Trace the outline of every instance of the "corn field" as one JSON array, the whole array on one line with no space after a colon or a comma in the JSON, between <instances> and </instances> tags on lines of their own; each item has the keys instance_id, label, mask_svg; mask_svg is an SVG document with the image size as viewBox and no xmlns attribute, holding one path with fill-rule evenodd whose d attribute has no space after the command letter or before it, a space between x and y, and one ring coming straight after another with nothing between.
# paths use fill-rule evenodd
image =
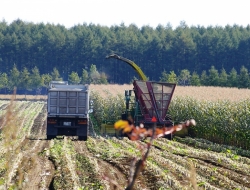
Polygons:
<instances>
[{"instance_id":1,"label":"corn field","mask_svg":"<svg viewBox=\"0 0 250 190\"><path fill-rule=\"evenodd\" d=\"M95 125L96 135L90 136L87 141L77 141L72 137L65 137L59 136L55 139L46 140L46 101L34 100L0 100L0 189L53 189L96 190L100 189L109 190L122 190L127 186L131 165L134 161L142 156L150 140L132 141L127 138L118 139L113 137L102 136L98 134L101 122L117 121L125 107L123 91L115 85L105 85L97 88L92 87L91 98L94 102L94 111L91 115L92 120ZM236 98L219 95L219 98L215 99L216 90L211 88L213 93L210 100L203 95L198 96L199 87L188 92L188 87L183 87L187 93L181 93L181 88L177 88L170 106L169 111L175 123L179 123L191 118L196 119L197 125L190 130L190 136L184 138L176 137L171 141L164 138L158 138L154 140L145 165L136 181L134 190L165 190L169 189L180 190L201 189L246 190L250 189L250 178L249 123L249 101L246 95L250 91L244 90L245 94ZM240 89L222 89L236 92L227 93L239 94ZM209 87L205 94L209 97ZM126 88L131 86L127 85L120 88ZM201 88L203 94L205 89Z\"/></svg>"},{"instance_id":2,"label":"corn field","mask_svg":"<svg viewBox=\"0 0 250 190\"><path fill-rule=\"evenodd\" d=\"M250 90L246 89L207 87L177 87L176 91L169 107L169 113L176 124L192 118L196 120L197 126L190 129L188 134L193 137L206 139L216 143L231 145L246 149L250 148ZM119 93L133 86L120 86L116 85L113 89L109 84L109 89L105 88L105 85L99 86L97 85L93 86L92 97L94 101L95 110L92 117L98 120L97 125L100 125L102 121L114 121L118 119L125 108L124 94ZM223 93L220 92L220 88Z\"/></svg>"}]
</instances>

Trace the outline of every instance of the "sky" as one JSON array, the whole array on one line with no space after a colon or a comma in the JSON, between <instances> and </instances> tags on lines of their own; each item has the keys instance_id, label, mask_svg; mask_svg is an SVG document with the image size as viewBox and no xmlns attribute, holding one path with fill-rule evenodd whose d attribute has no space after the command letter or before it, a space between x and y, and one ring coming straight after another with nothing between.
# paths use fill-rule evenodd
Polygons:
<instances>
[{"instance_id":1,"label":"sky","mask_svg":"<svg viewBox=\"0 0 250 190\"><path fill-rule=\"evenodd\" d=\"M76 25L85 23L88 24L98 24L102 26L111 26L123 24L127 26L134 24L140 28L143 26L150 26L154 28L160 25L167 26L167 24L171 24L173 28L179 26L181 21L185 21L188 26L224 26L229 25L233 26L235 24L245 27L250 24L250 1L248 0L0 0L0 21L4 20L9 24L17 19L27 22L38 23L46 23L63 25L67 28L70 28Z\"/></svg>"}]
</instances>

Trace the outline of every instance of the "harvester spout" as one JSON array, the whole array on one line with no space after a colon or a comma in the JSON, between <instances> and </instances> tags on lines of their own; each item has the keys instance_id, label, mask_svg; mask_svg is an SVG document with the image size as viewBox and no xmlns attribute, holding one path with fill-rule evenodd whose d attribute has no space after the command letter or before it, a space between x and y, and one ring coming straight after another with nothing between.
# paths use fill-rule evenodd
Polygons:
<instances>
[{"instance_id":1,"label":"harvester spout","mask_svg":"<svg viewBox=\"0 0 250 190\"><path fill-rule=\"evenodd\" d=\"M107 58L105 59L112 58L121 59L119 58L121 57L116 54L112 54L105 57Z\"/></svg>"},{"instance_id":2,"label":"harvester spout","mask_svg":"<svg viewBox=\"0 0 250 190\"><path fill-rule=\"evenodd\" d=\"M148 80L146 76L138 65L137 65L132 61L128 59L121 56L119 56L116 54L111 54L107 56L106 55L106 59L110 58L114 58L125 62L127 63L138 73L141 80L146 81Z\"/></svg>"}]
</instances>

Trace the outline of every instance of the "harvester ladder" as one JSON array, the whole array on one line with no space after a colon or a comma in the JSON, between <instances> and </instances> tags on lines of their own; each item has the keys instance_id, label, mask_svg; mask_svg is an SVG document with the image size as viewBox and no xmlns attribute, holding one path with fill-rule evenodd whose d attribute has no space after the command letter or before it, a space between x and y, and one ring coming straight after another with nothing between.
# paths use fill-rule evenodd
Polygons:
<instances>
[{"instance_id":1,"label":"harvester ladder","mask_svg":"<svg viewBox=\"0 0 250 190\"><path fill-rule=\"evenodd\" d=\"M134 112L135 124L138 125L139 123L139 122L143 116L143 114L140 108L139 103L140 102L136 102L135 105L135 114Z\"/></svg>"}]
</instances>

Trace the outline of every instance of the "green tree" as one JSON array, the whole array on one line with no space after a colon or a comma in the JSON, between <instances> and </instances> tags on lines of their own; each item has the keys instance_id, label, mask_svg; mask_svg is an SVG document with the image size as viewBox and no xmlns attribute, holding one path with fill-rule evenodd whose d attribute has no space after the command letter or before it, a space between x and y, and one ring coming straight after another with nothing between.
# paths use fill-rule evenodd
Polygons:
<instances>
[{"instance_id":1,"label":"green tree","mask_svg":"<svg viewBox=\"0 0 250 190\"><path fill-rule=\"evenodd\" d=\"M81 84L87 84L89 82L89 78L88 71L84 69L82 71Z\"/></svg>"},{"instance_id":2,"label":"green tree","mask_svg":"<svg viewBox=\"0 0 250 190\"><path fill-rule=\"evenodd\" d=\"M209 83L208 82L208 78L207 74L205 70L203 70L201 76L200 80L201 82L202 87L203 86L207 86Z\"/></svg>"},{"instance_id":3,"label":"green tree","mask_svg":"<svg viewBox=\"0 0 250 190\"><path fill-rule=\"evenodd\" d=\"M96 65L91 64L90 71L90 82L94 84L99 84L100 82L100 75L96 67Z\"/></svg>"},{"instance_id":4,"label":"green tree","mask_svg":"<svg viewBox=\"0 0 250 190\"><path fill-rule=\"evenodd\" d=\"M5 89L5 94L6 92L6 90L8 86L8 75L5 73L0 73L0 89Z\"/></svg>"},{"instance_id":5,"label":"green tree","mask_svg":"<svg viewBox=\"0 0 250 190\"><path fill-rule=\"evenodd\" d=\"M30 89L31 85L31 81L30 74L27 68L25 67L24 67L20 74L20 82L19 87L25 91L25 97L26 99L27 90Z\"/></svg>"},{"instance_id":6,"label":"green tree","mask_svg":"<svg viewBox=\"0 0 250 190\"><path fill-rule=\"evenodd\" d=\"M17 68L15 64L14 65L10 72L9 79L9 85L8 85L10 90L12 90L15 88L13 87L18 87L20 83L20 72Z\"/></svg>"},{"instance_id":7,"label":"green tree","mask_svg":"<svg viewBox=\"0 0 250 190\"><path fill-rule=\"evenodd\" d=\"M77 72L72 71L70 75L69 76L69 83L72 84L79 84L81 82L81 78L79 76Z\"/></svg>"},{"instance_id":8,"label":"green tree","mask_svg":"<svg viewBox=\"0 0 250 190\"><path fill-rule=\"evenodd\" d=\"M108 79L107 75L103 72L101 72L100 75L100 83L103 84L108 84L107 77Z\"/></svg>"},{"instance_id":9,"label":"green tree","mask_svg":"<svg viewBox=\"0 0 250 190\"><path fill-rule=\"evenodd\" d=\"M228 86L228 75L225 69L223 68L221 71L220 75L219 76L219 84L220 86L224 86L224 87Z\"/></svg>"},{"instance_id":10,"label":"green tree","mask_svg":"<svg viewBox=\"0 0 250 190\"><path fill-rule=\"evenodd\" d=\"M44 74L41 76L42 80L42 86L47 87L45 88L49 88L49 84L52 80L52 76L49 74Z\"/></svg>"},{"instance_id":11,"label":"green tree","mask_svg":"<svg viewBox=\"0 0 250 190\"><path fill-rule=\"evenodd\" d=\"M52 73L51 71L51 76L53 81L62 81L62 77L61 79L60 74L58 70L56 70L58 69L54 67Z\"/></svg>"},{"instance_id":12,"label":"green tree","mask_svg":"<svg viewBox=\"0 0 250 190\"><path fill-rule=\"evenodd\" d=\"M40 88L42 85L42 79L40 75L39 69L35 66L32 70L30 77L31 79L31 88L34 89Z\"/></svg>"},{"instance_id":13,"label":"green tree","mask_svg":"<svg viewBox=\"0 0 250 190\"><path fill-rule=\"evenodd\" d=\"M170 71L170 74L169 72L167 79L168 77L167 82L172 83L176 83L177 85L178 81L177 76L174 71Z\"/></svg>"},{"instance_id":14,"label":"green tree","mask_svg":"<svg viewBox=\"0 0 250 190\"><path fill-rule=\"evenodd\" d=\"M248 88L249 86L249 76L248 69L244 66L242 66L240 70L239 76L238 87L241 88Z\"/></svg>"},{"instance_id":15,"label":"green tree","mask_svg":"<svg viewBox=\"0 0 250 190\"><path fill-rule=\"evenodd\" d=\"M237 87L238 85L238 75L236 69L232 68L229 74L228 79L228 84L229 82L228 86L231 87Z\"/></svg>"},{"instance_id":16,"label":"green tree","mask_svg":"<svg viewBox=\"0 0 250 190\"><path fill-rule=\"evenodd\" d=\"M217 69L216 70L214 66L211 66L210 70L209 68L208 84L210 86L218 86L219 84L219 73Z\"/></svg>"},{"instance_id":17,"label":"green tree","mask_svg":"<svg viewBox=\"0 0 250 190\"><path fill-rule=\"evenodd\" d=\"M168 80L168 75L166 71L165 70L161 73L160 82L167 82Z\"/></svg>"},{"instance_id":18,"label":"green tree","mask_svg":"<svg viewBox=\"0 0 250 190\"><path fill-rule=\"evenodd\" d=\"M182 69L184 70L181 70L180 74L178 78L179 78L179 80L178 84L186 86L187 85L189 85L191 76L190 73L190 71L186 69Z\"/></svg>"},{"instance_id":19,"label":"green tree","mask_svg":"<svg viewBox=\"0 0 250 190\"><path fill-rule=\"evenodd\" d=\"M196 53L196 42L195 44L194 39L192 36L190 28L189 28L185 22L186 21L182 21L175 31L176 35L174 40L172 50L176 56L171 59L174 59L176 67L181 70L184 69L192 67Z\"/></svg>"},{"instance_id":20,"label":"green tree","mask_svg":"<svg viewBox=\"0 0 250 190\"><path fill-rule=\"evenodd\" d=\"M190 85L195 86L200 86L201 84L200 78L198 74L194 71L191 76L190 81Z\"/></svg>"}]
</instances>

